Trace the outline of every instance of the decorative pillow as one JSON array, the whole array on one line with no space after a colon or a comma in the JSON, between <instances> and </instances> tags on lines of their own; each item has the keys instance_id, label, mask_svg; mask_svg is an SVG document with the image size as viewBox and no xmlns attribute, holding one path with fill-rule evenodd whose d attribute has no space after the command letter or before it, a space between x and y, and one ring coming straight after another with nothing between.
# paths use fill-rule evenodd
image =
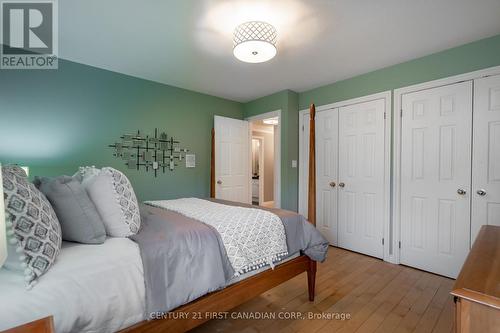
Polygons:
<instances>
[{"instance_id":1,"label":"decorative pillow","mask_svg":"<svg viewBox=\"0 0 500 333\"><path fill-rule=\"evenodd\" d=\"M61 229L56 214L45 196L32 184L26 179L24 171L20 174L18 166L3 166L2 171L6 216L7 232L10 244L5 268L15 270L23 269L28 289L32 287L40 276L47 272L54 263L61 247Z\"/></svg>"},{"instance_id":2,"label":"decorative pillow","mask_svg":"<svg viewBox=\"0 0 500 333\"><path fill-rule=\"evenodd\" d=\"M80 167L79 170L72 176L85 186L90 180L99 174L101 170L97 168L94 166L83 166L85 167Z\"/></svg>"},{"instance_id":3,"label":"decorative pillow","mask_svg":"<svg viewBox=\"0 0 500 333\"><path fill-rule=\"evenodd\" d=\"M95 206L90 199L85 189L79 181L69 176L61 176L56 178L36 177L34 182L36 187L44 194L50 202L57 216L61 226L63 240L77 242L87 244L101 244L105 241L106 233L103 222L97 211Z\"/></svg>"},{"instance_id":4,"label":"decorative pillow","mask_svg":"<svg viewBox=\"0 0 500 333\"><path fill-rule=\"evenodd\" d=\"M130 182L122 172L110 167L106 167L101 169L100 173L89 181L85 186L90 198L95 205L104 223L107 234L114 237L127 237L136 234L141 226L139 206L134 192Z\"/></svg>"},{"instance_id":5,"label":"decorative pillow","mask_svg":"<svg viewBox=\"0 0 500 333\"><path fill-rule=\"evenodd\" d=\"M27 178L27 175L24 169L17 165L13 164L14 165L9 165L3 166L6 168L11 172L16 175L25 178Z\"/></svg>"}]
</instances>

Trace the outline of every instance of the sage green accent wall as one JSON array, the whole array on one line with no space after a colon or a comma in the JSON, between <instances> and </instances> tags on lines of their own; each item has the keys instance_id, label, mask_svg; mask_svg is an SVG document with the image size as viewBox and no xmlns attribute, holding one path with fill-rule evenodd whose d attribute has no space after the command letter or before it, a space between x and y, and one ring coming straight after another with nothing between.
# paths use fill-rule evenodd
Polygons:
<instances>
[{"instance_id":1,"label":"sage green accent wall","mask_svg":"<svg viewBox=\"0 0 500 333\"><path fill-rule=\"evenodd\" d=\"M293 210L297 211L298 203L298 168L291 168L291 160L298 160L298 94L289 90L285 90L247 103L243 106L245 118L272 111L281 110L281 205L282 208Z\"/></svg>"},{"instance_id":2,"label":"sage green accent wall","mask_svg":"<svg viewBox=\"0 0 500 333\"><path fill-rule=\"evenodd\" d=\"M60 60L58 70L0 70L0 161L30 166L30 176L39 175L53 176L63 174L72 174L82 165L111 166L123 171L130 179L140 200L157 199L192 196L205 197L209 195L210 139L214 115L243 119L243 105L235 102L67 61ZM112 149L106 146L113 143L124 133L133 132L137 130L152 133L155 126L173 136L196 155L196 168L186 168L182 165L155 178L151 172L128 170L122 161L112 156Z\"/></svg>"},{"instance_id":3,"label":"sage green accent wall","mask_svg":"<svg viewBox=\"0 0 500 333\"><path fill-rule=\"evenodd\" d=\"M299 109L306 109L311 102L320 105L327 104L389 90L469 72L481 69L500 65L500 35L498 35L471 43L389 67L300 93L299 98Z\"/></svg>"}]
</instances>

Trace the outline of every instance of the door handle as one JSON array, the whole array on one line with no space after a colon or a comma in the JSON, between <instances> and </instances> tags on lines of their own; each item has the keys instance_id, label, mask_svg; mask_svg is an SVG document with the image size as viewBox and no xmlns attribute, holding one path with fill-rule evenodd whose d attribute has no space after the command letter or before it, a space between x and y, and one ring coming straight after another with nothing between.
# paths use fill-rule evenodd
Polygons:
<instances>
[{"instance_id":1,"label":"door handle","mask_svg":"<svg viewBox=\"0 0 500 333\"><path fill-rule=\"evenodd\" d=\"M344 188L345 187L345 183L341 182L337 185L339 185L339 187Z\"/></svg>"},{"instance_id":2,"label":"door handle","mask_svg":"<svg viewBox=\"0 0 500 333\"><path fill-rule=\"evenodd\" d=\"M458 189L457 192L459 195L465 195L466 193L467 192L463 189Z\"/></svg>"},{"instance_id":3,"label":"door handle","mask_svg":"<svg viewBox=\"0 0 500 333\"><path fill-rule=\"evenodd\" d=\"M476 193L481 196L485 196L486 195L486 191L483 189L479 189Z\"/></svg>"},{"instance_id":4,"label":"door handle","mask_svg":"<svg viewBox=\"0 0 500 333\"><path fill-rule=\"evenodd\" d=\"M219 180L218 179L217 184L221 185L223 183L221 182L223 181Z\"/></svg>"},{"instance_id":5,"label":"door handle","mask_svg":"<svg viewBox=\"0 0 500 333\"><path fill-rule=\"evenodd\" d=\"M332 182L329 183L329 186L333 188L336 186L336 183L332 181Z\"/></svg>"}]
</instances>

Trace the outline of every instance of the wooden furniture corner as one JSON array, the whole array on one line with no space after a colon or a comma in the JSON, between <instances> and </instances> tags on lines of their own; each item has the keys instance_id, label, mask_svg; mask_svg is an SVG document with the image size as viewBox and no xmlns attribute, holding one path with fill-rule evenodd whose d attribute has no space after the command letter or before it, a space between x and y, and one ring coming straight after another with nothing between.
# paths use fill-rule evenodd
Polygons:
<instances>
[{"instance_id":1,"label":"wooden furniture corner","mask_svg":"<svg viewBox=\"0 0 500 333\"><path fill-rule=\"evenodd\" d=\"M2 333L55 333L53 321L53 316L42 318L16 327L3 331Z\"/></svg>"},{"instance_id":2,"label":"wooden furniture corner","mask_svg":"<svg viewBox=\"0 0 500 333\"><path fill-rule=\"evenodd\" d=\"M483 333L494 332L500 332L500 226L485 225L481 229L455 283L451 293L455 298L455 322L456 332L479 332Z\"/></svg>"}]
</instances>

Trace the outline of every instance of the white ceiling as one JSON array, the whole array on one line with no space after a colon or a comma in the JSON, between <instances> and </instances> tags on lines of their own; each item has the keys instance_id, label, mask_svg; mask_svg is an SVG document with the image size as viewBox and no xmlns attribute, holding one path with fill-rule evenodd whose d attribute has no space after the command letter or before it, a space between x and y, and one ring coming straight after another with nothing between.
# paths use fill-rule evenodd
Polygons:
<instances>
[{"instance_id":1,"label":"white ceiling","mask_svg":"<svg viewBox=\"0 0 500 333\"><path fill-rule=\"evenodd\" d=\"M243 102L284 89L291 89L299 92L419 57L500 33L500 0L233 0L229 1L201 0L61 0L59 4L60 57L65 59L167 84ZM270 61L262 64L246 64L235 59L232 54L232 31L236 25L249 20L263 20L275 25L278 31L278 55Z\"/></svg>"}]
</instances>

